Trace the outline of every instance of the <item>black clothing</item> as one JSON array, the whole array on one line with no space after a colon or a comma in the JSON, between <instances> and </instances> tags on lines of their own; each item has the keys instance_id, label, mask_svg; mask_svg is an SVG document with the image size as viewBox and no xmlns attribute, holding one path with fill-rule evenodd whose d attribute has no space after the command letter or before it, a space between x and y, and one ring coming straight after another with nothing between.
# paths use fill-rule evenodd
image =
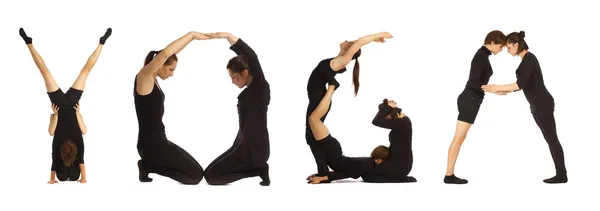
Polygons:
<instances>
[{"instance_id":1,"label":"black clothing","mask_svg":"<svg viewBox=\"0 0 600 211\"><path fill-rule=\"evenodd\" d=\"M370 172L367 176L363 176L363 180L366 182L398 182L407 181L408 175L412 169L413 164L412 141L412 124L410 119L407 115L402 118L386 119L387 112L380 110L373 119L372 124L382 128L390 129L389 135L390 147L389 145L390 154L387 160L375 166L374 171Z\"/></svg>"},{"instance_id":2,"label":"black clothing","mask_svg":"<svg viewBox=\"0 0 600 211\"><path fill-rule=\"evenodd\" d=\"M257 172L268 167L267 162L270 156L270 145L269 134L267 126L267 113L270 102L270 86L265 77L261 65L257 56L253 49L245 43L242 39L238 39L238 41L229 48L239 56L244 56L247 60L249 68L249 73L252 77L252 82L238 95L238 101L239 129L235 140L233 146L211 163L206 170L206 179L209 184L216 184L229 183L247 177L258 176L258 173L247 173L250 172Z\"/></svg>"},{"instance_id":3,"label":"black clothing","mask_svg":"<svg viewBox=\"0 0 600 211\"><path fill-rule=\"evenodd\" d=\"M69 167L63 166L56 171L56 176L59 181L65 181L69 180L72 181L76 181L79 179L80 175L80 170L79 165L72 165Z\"/></svg>"},{"instance_id":4,"label":"black clothing","mask_svg":"<svg viewBox=\"0 0 600 211\"><path fill-rule=\"evenodd\" d=\"M202 167L191 155L181 148L167 139L165 132L165 127L162 121L162 117L164 113L164 104L165 96L155 81L152 92L143 96L136 92L137 84L134 80L134 98L139 128L137 148L143 165L147 173L154 173L171 178L184 184L198 184L202 179L204 175L204 171Z\"/></svg>"},{"instance_id":5,"label":"black clothing","mask_svg":"<svg viewBox=\"0 0 600 211\"><path fill-rule=\"evenodd\" d=\"M319 146L324 152L326 156L326 160L327 164L334 172L328 172L324 175L328 175L328 182L349 178L357 179L362 176L371 171L372 171L375 166L375 162L373 158L367 157L350 157L344 156L341 146L337 139L329 135L318 142Z\"/></svg>"},{"instance_id":6,"label":"black clothing","mask_svg":"<svg viewBox=\"0 0 600 211\"><path fill-rule=\"evenodd\" d=\"M340 74L346 72L346 67L336 72L331 68L330 63L334 58L330 58L320 61L319 63L312 72L308 80L307 89L309 103L306 114L306 125L305 138L309 146L317 164L318 171L317 176L325 176L329 171L326 160L327 156L323 150L319 148L313 134L309 124L308 118L317 107L319 103L325 95L326 91L326 84L333 80L336 74ZM330 109L331 109L332 102L331 101L327 112L320 120L324 122Z\"/></svg>"},{"instance_id":7,"label":"black clothing","mask_svg":"<svg viewBox=\"0 0 600 211\"><path fill-rule=\"evenodd\" d=\"M555 119L553 114L555 106L554 99L545 86L540 64L534 54L528 52L524 55L521 63L516 71L517 81L516 83L523 92L530 105L530 109L533 116L545 139L549 146L550 150L555 166L556 171L558 175L566 175L567 171L565 165L563 148L560 143L557 135Z\"/></svg>"},{"instance_id":8,"label":"black clothing","mask_svg":"<svg viewBox=\"0 0 600 211\"><path fill-rule=\"evenodd\" d=\"M77 153L75 161L70 166L77 166L84 163L84 148L83 137L77 120L75 106L79 101L84 91L71 88L65 93L59 88L59 89L53 92L48 92L51 103L55 104L59 108L58 113L58 120L53 139L52 148L52 162L51 171L59 172L68 167L64 163L60 155L60 147L65 141L72 140L77 147Z\"/></svg>"},{"instance_id":9,"label":"black clothing","mask_svg":"<svg viewBox=\"0 0 600 211\"><path fill-rule=\"evenodd\" d=\"M463 92L459 96L457 100L458 110L459 111L458 120L473 124L474 124L476 117L485 94L481 87L482 85L486 85L493 74L493 70L489 61L489 57L492 52L483 45L476 53L471 63L471 67L468 81Z\"/></svg>"}]
</instances>

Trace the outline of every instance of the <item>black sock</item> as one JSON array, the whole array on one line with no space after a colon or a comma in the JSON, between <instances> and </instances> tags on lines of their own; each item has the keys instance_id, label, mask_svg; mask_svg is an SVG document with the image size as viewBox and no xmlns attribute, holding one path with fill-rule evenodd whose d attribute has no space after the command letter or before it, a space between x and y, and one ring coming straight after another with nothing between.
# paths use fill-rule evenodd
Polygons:
<instances>
[{"instance_id":1,"label":"black sock","mask_svg":"<svg viewBox=\"0 0 600 211\"><path fill-rule=\"evenodd\" d=\"M338 90L337 89L340 85L338 81L334 78L332 80L328 82L328 83L329 86L333 85L335 87L334 90Z\"/></svg>"},{"instance_id":2,"label":"black sock","mask_svg":"<svg viewBox=\"0 0 600 211\"><path fill-rule=\"evenodd\" d=\"M259 169L259 176L262 180L259 184L262 186L269 186L271 182L270 180L269 173L269 166L267 163L266 166Z\"/></svg>"},{"instance_id":3,"label":"black sock","mask_svg":"<svg viewBox=\"0 0 600 211\"><path fill-rule=\"evenodd\" d=\"M27 44L31 44L32 42L32 38L27 36L23 28L20 28L19 31L19 33L22 38L25 42Z\"/></svg>"},{"instance_id":4,"label":"black sock","mask_svg":"<svg viewBox=\"0 0 600 211\"><path fill-rule=\"evenodd\" d=\"M103 45L105 44L106 40L110 37L112 33L112 29L110 28L108 28L104 35L104 36L101 37L99 43Z\"/></svg>"},{"instance_id":5,"label":"black sock","mask_svg":"<svg viewBox=\"0 0 600 211\"><path fill-rule=\"evenodd\" d=\"M563 183L567 183L568 182L568 178L566 174L557 174L557 175L551 178L550 178L543 180L544 183L553 184Z\"/></svg>"},{"instance_id":6,"label":"black sock","mask_svg":"<svg viewBox=\"0 0 600 211\"><path fill-rule=\"evenodd\" d=\"M444 181L444 183L449 184L467 184L468 182L468 180L456 177L453 173L453 175L447 176L445 176Z\"/></svg>"},{"instance_id":7,"label":"black sock","mask_svg":"<svg viewBox=\"0 0 600 211\"><path fill-rule=\"evenodd\" d=\"M153 181L153 179L148 177L149 172L147 172L141 159L138 162L139 178L140 182L149 182Z\"/></svg>"}]
</instances>

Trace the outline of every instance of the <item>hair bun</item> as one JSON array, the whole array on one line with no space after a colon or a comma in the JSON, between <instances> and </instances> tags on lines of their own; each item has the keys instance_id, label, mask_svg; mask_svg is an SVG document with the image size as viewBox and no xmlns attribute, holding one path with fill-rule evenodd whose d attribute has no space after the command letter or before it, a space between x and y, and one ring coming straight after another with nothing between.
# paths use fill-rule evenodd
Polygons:
<instances>
[{"instance_id":1,"label":"hair bun","mask_svg":"<svg viewBox=\"0 0 600 211\"><path fill-rule=\"evenodd\" d=\"M520 39L524 39L525 37L525 32L524 31L520 31L519 34Z\"/></svg>"},{"instance_id":2,"label":"hair bun","mask_svg":"<svg viewBox=\"0 0 600 211\"><path fill-rule=\"evenodd\" d=\"M388 99L386 97L383 101L384 104L388 104Z\"/></svg>"}]
</instances>

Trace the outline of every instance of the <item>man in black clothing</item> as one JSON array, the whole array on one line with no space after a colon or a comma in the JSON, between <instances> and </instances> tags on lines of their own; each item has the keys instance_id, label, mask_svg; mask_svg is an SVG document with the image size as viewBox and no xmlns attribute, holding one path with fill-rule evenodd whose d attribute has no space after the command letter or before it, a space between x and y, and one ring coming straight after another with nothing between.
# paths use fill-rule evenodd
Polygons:
<instances>
[{"instance_id":1,"label":"man in black clothing","mask_svg":"<svg viewBox=\"0 0 600 211\"><path fill-rule=\"evenodd\" d=\"M243 40L236 37L229 33L220 33L206 34L211 38L223 38L228 40L231 45L230 49L238 55L230 60L227 66L233 84L240 88L248 87L239 94L238 99L239 129L237 136L232 147L213 161L206 169L205 178L208 183L212 185L223 185L231 183L244 178L259 176L262 180L259 185L267 186L270 185L269 171L269 166L267 162L270 156L270 149L269 134L267 126L267 113L270 100L270 86L265 77L258 58L253 49L246 44Z\"/></svg>"}]
</instances>

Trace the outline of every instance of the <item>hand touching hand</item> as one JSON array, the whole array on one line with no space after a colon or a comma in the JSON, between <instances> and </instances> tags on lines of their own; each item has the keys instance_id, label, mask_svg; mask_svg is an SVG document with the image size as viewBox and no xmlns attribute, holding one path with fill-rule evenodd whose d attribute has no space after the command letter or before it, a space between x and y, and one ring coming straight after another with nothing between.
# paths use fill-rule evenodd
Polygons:
<instances>
[{"instance_id":1,"label":"hand touching hand","mask_svg":"<svg viewBox=\"0 0 600 211\"><path fill-rule=\"evenodd\" d=\"M376 40L375 38L374 42L378 42L383 43L385 42L385 39L390 39L394 37L388 32L381 32L377 34L376 35Z\"/></svg>"},{"instance_id":2,"label":"hand touching hand","mask_svg":"<svg viewBox=\"0 0 600 211\"><path fill-rule=\"evenodd\" d=\"M230 34L229 33L223 32L217 32L213 33L209 33L205 35L208 36L210 38L228 38L226 37Z\"/></svg>"},{"instance_id":3,"label":"hand touching hand","mask_svg":"<svg viewBox=\"0 0 600 211\"><path fill-rule=\"evenodd\" d=\"M498 92L498 88L497 85L492 84L490 85L485 85L481 86L482 90L486 92L494 93Z\"/></svg>"},{"instance_id":4,"label":"hand touching hand","mask_svg":"<svg viewBox=\"0 0 600 211\"><path fill-rule=\"evenodd\" d=\"M203 33L199 33L197 31L194 35L194 39L197 40L206 40L211 39L210 37Z\"/></svg>"},{"instance_id":5,"label":"hand touching hand","mask_svg":"<svg viewBox=\"0 0 600 211\"><path fill-rule=\"evenodd\" d=\"M56 104L52 104L51 107L53 111L54 114L57 115L59 110L59 108Z\"/></svg>"}]
</instances>

